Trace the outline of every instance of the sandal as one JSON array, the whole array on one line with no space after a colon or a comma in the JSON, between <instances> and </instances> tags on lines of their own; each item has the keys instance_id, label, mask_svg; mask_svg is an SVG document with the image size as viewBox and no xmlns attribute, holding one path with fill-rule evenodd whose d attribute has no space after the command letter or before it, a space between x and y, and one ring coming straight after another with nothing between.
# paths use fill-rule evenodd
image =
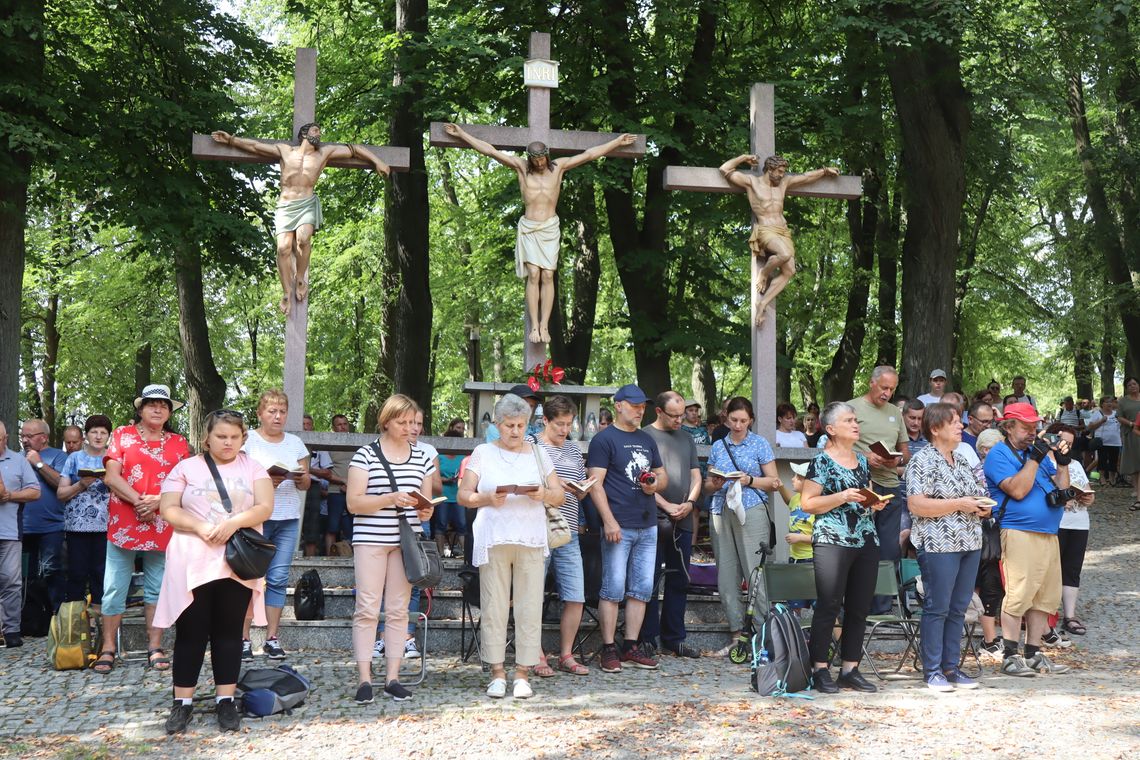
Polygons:
<instances>
[{"instance_id":1,"label":"sandal","mask_svg":"<svg viewBox=\"0 0 1140 760\"><path fill-rule=\"evenodd\" d=\"M109 674L114 669L118 652L111 650L101 652L96 660L91 664L90 669L97 673L104 675Z\"/></svg>"},{"instance_id":2,"label":"sandal","mask_svg":"<svg viewBox=\"0 0 1140 760\"><path fill-rule=\"evenodd\" d=\"M1087 628L1083 622L1078 618L1063 618L1063 627L1065 631L1077 635L1085 635L1087 632Z\"/></svg>"},{"instance_id":3,"label":"sandal","mask_svg":"<svg viewBox=\"0 0 1140 760\"><path fill-rule=\"evenodd\" d=\"M168 671L171 667L171 659L166 654L162 648L149 649L147 653L149 667L157 671Z\"/></svg>"},{"instance_id":4,"label":"sandal","mask_svg":"<svg viewBox=\"0 0 1140 760\"><path fill-rule=\"evenodd\" d=\"M546 657L541 657L536 665L532 667L532 672L537 676L543 678L553 677L556 673L549 665Z\"/></svg>"},{"instance_id":5,"label":"sandal","mask_svg":"<svg viewBox=\"0 0 1140 760\"><path fill-rule=\"evenodd\" d=\"M564 657L560 657L558 661L558 670L564 672L576 675L583 676L589 675L589 668L576 661L573 654Z\"/></svg>"},{"instance_id":6,"label":"sandal","mask_svg":"<svg viewBox=\"0 0 1140 760\"><path fill-rule=\"evenodd\" d=\"M1140 511L1140 500L1139 500L1132 503L1129 508L1129 511L1134 512Z\"/></svg>"}]
</instances>

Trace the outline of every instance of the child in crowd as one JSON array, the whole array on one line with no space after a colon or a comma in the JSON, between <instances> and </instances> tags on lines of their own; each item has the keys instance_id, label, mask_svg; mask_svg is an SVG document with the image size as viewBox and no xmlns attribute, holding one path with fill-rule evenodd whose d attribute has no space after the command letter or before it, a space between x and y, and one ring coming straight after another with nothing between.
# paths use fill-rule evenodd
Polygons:
<instances>
[{"instance_id":1,"label":"child in crowd","mask_svg":"<svg viewBox=\"0 0 1140 760\"><path fill-rule=\"evenodd\" d=\"M815 515L804 512L800 507L800 499L808 468L808 463L791 464L793 473L792 488L793 494L788 502L789 514L789 532L785 536L785 540L789 545L790 563L811 563L813 559L812 534L814 527ZM797 612L809 604L804 600L791 600L788 605Z\"/></svg>"}]
</instances>

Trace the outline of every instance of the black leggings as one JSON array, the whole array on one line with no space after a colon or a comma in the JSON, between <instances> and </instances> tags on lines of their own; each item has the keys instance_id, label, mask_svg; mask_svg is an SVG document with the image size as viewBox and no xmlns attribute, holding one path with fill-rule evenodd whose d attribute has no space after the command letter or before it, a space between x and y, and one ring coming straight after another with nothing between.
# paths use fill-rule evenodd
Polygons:
<instances>
[{"instance_id":1,"label":"black leggings","mask_svg":"<svg viewBox=\"0 0 1140 760\"><path fill-rule=\"evenodd\" d=\"M252 590L233 579L218 579L193 589L194 601L181 614L176 623L176 638L173 654L173 686L181 688L192 688L197 685L208 642L211 649L214 680L216 685L235 685L240 674L243 624L252 595Z\"/></svg>"},{"instance_id":2,"label":"black leggings","mask_svg":"<svg viewBox=\"0 0 1140 760\"><path fill-rule=\"evenodd\" d=\"M982 603L985 617L997 617L1001 603L1004 598L1004 590L998 561L979 562L975 584L978 590L979 597Z\"/></svg>"},{"instance_id":3,"label":"black leggings","mask_svg":"<svg viewBox=\"0 0 1140 760\"><path fill-rule=\"evenodd\" d=\"M810 648L813 663L827 663L833 627L841 606L844 614L840 653L844 662L858 662L861 658L866 622L877 579L879 556L879 547L869 542L859 549L818 543L814 548L815 579L818 598L812 622Z\"/></svg>"},{"instance_id":4,"label":"black leggings","mask_svg":"<svg viewBox=\"0 0 1140 760\"><path fill-rule=\"evenodd\" d=\"M1061 563L1062 585L1079 588L1082 568L1088 544L1089 530L1085 529L1071 529L1059 528L1058 537Z\"/></svg>"}]
</instances>

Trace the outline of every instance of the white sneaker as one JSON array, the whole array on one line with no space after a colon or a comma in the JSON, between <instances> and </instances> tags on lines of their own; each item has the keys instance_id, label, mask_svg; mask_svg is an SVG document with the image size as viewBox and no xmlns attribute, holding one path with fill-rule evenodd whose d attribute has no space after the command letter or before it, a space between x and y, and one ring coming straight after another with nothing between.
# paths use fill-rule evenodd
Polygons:
<instances>
[{"instance_id":1,"label":"white sneaker","mask_svg":"<svg viewBox=\"0 0 1140 760\"><path fill-rule=\"evenodd\" d=\"M416 645L414 638L410 639L407 639L405 644L403 658L407 660L420 658L421 654Z\"/></svg>"},{"instance_id":2,"label":"white sneaker","mask_svg":"<svg viewBox=\"0 0 1140 760\"><path fill-rule=\"evenodd\" d=\"M527 699L532 697L534 693L528 681L524 679L516 679L513 683L513 697L516 699Z\"/></svg>"},{"instance_id":3,"label":"white sneaker","mask_svg":"<svg viewBox=\"0 0 1140 760\"><path fill-rule=\"evenodd\" d=\"M506 682L505 678L495 678L490 683L486 691L488 697L500 699L506 696Z\"/></svg>"},{"instance_id":4,"label":"white sneaker","mask_svg":"<svg viewBox=\"0 0 1140 760\"><path fill-rule=\"evenodd\" d=\"M385 655L385 643L383 638L376 640L374 647L373 657L377 659L383 658Z\"/></svg>"}]
</instances>

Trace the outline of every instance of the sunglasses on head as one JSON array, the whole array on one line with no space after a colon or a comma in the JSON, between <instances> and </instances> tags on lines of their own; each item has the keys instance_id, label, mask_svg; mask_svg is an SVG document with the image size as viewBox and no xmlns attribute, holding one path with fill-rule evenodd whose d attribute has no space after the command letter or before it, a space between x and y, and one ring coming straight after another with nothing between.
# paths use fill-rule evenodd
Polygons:
<instances>
[{"instance_id":1,"label":"sunglasses on head","mask_svg":"<svg viewBox=\"0 0 1140 760\"><path fill-rule=\"evenodd\" d=\"M211 417L223 418L232 416L244 420L244 417L242 413L236 410L228 409L219 409L210 413Z\"/></svg>"}]
</instances>

